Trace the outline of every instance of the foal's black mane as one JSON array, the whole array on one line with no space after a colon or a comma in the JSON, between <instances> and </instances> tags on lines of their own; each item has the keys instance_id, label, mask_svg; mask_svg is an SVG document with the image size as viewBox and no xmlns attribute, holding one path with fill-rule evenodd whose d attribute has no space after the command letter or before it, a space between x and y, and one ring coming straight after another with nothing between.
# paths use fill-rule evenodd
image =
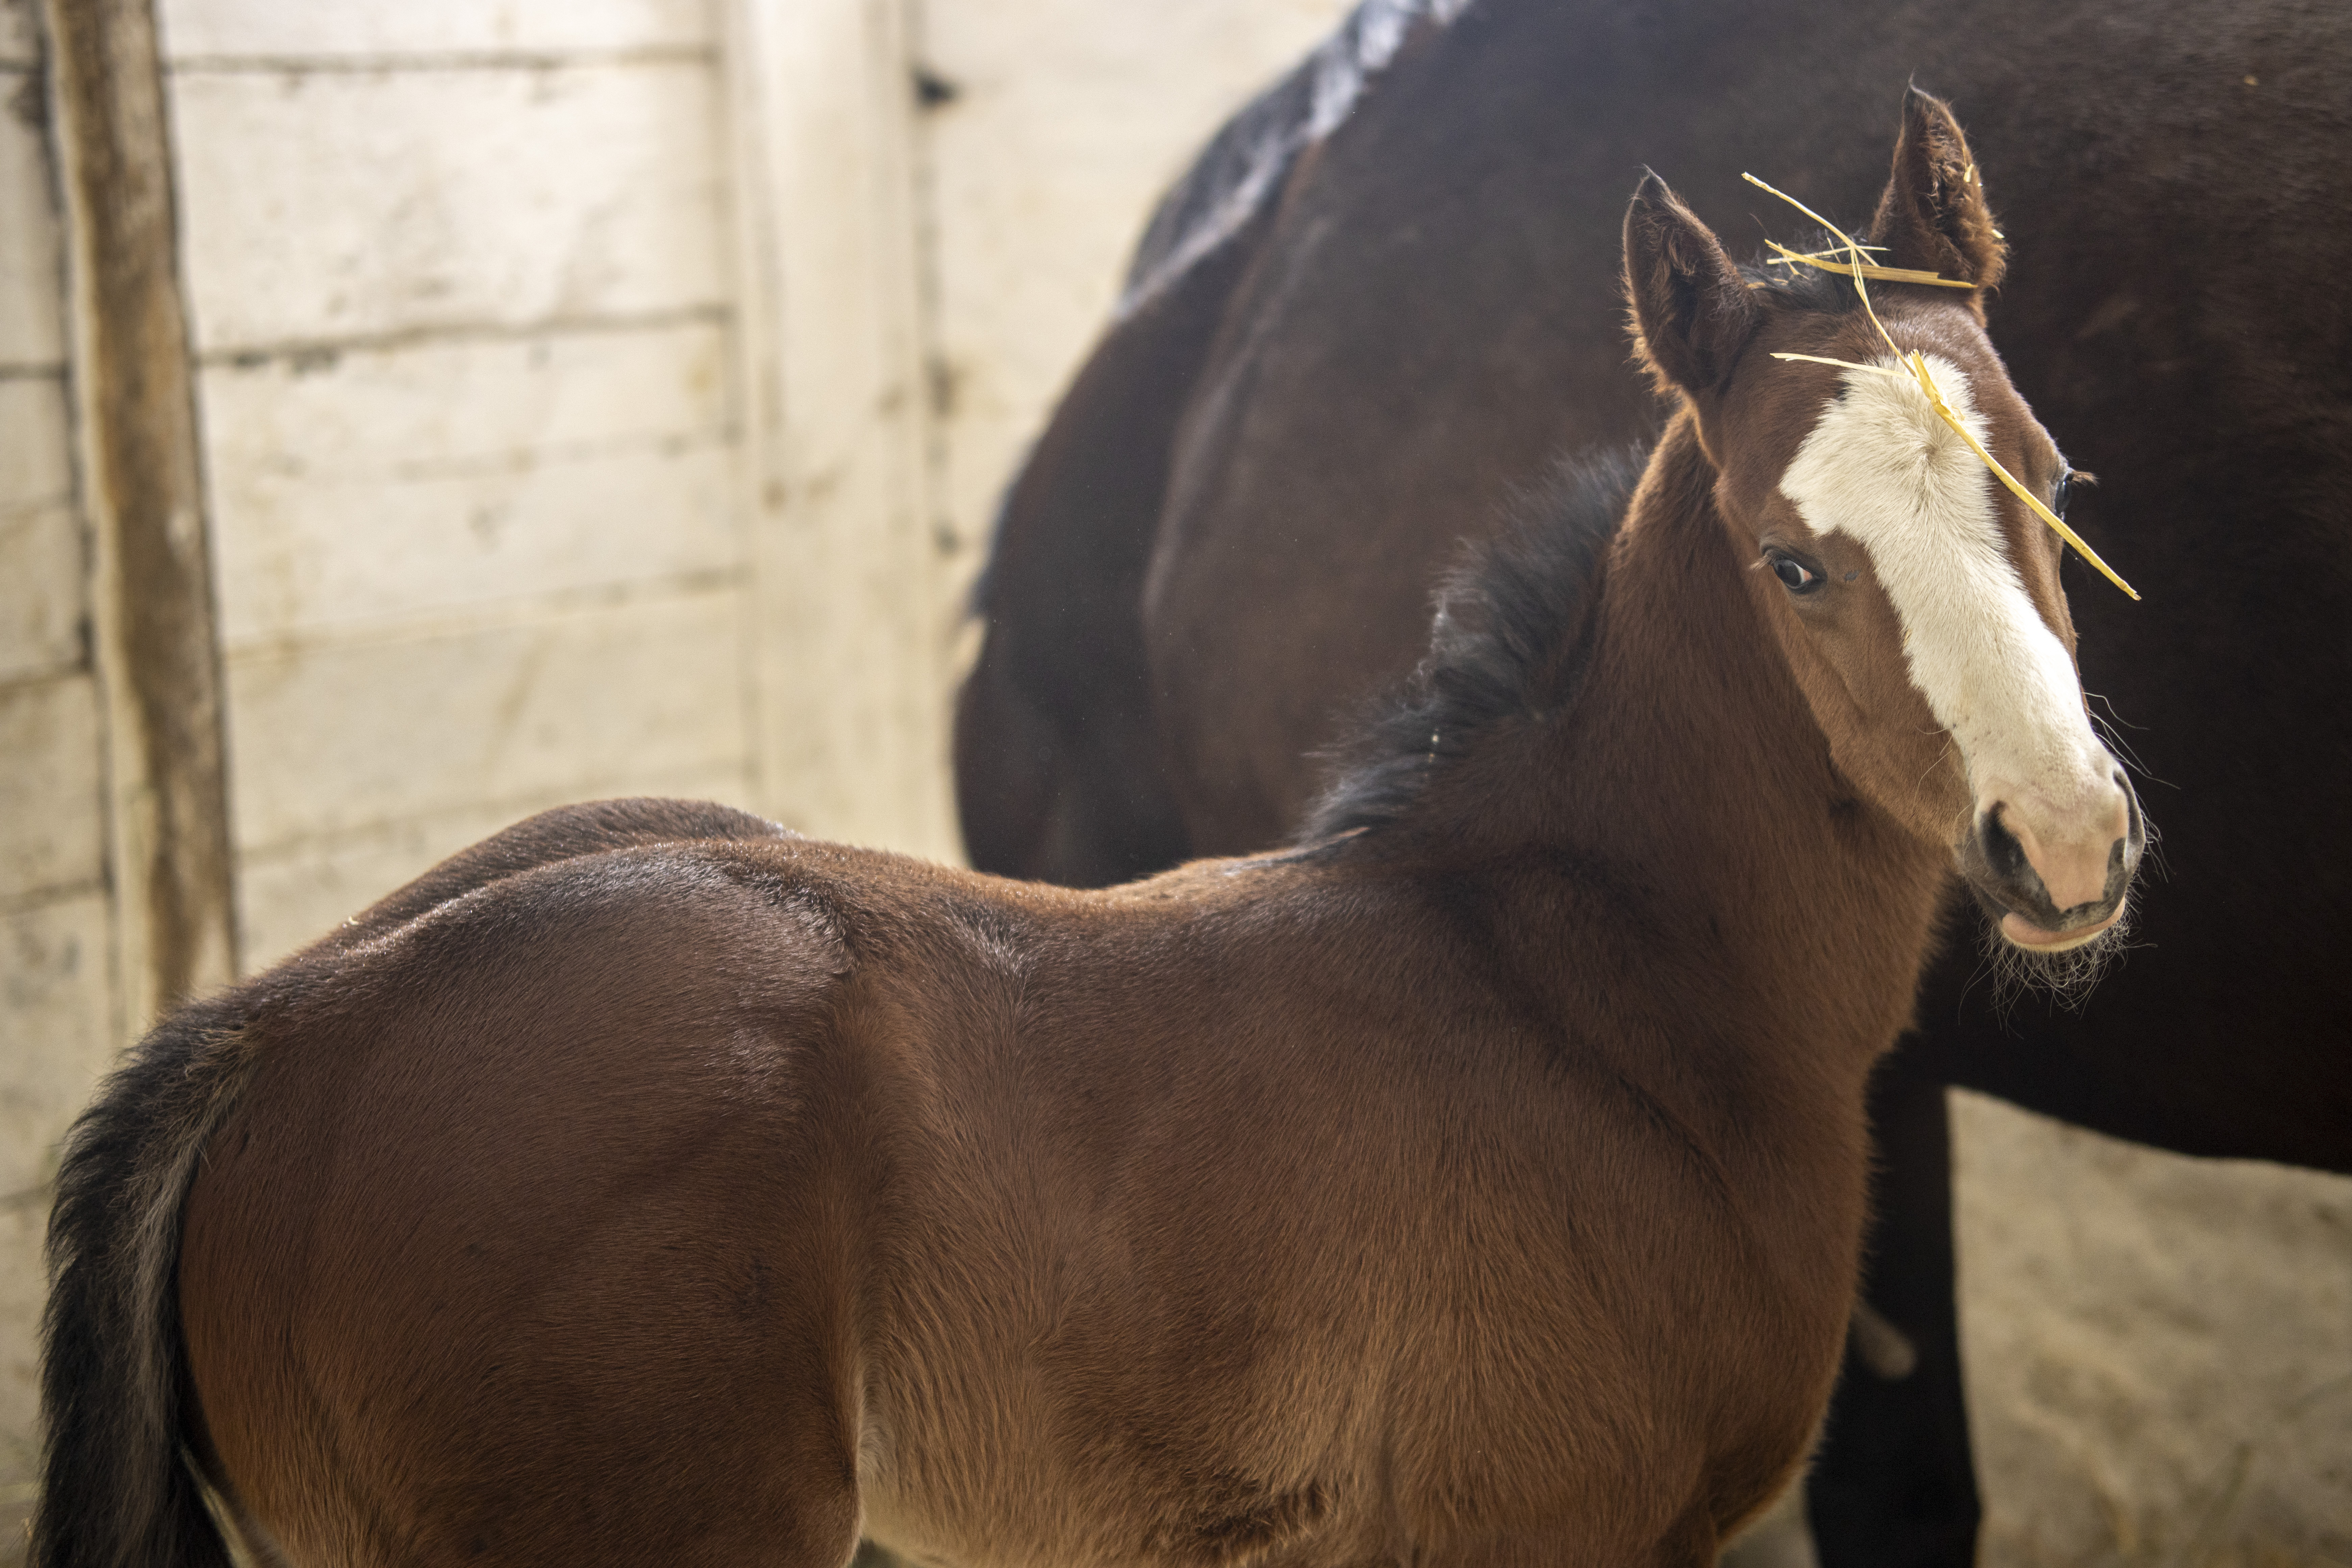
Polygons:
<instances>
[{"instance_id":1,"label":"foal's black mane","mask_svg":"<svg viewBox=\"0 0 2352 1568\"><path fill-rule=\"evenodd\" d=\"M1512 519L1496 537L1471 545L1439 590L1430 654L1398 694L1366 715L1352 741L1339 748L1339 772L1297 836L1302 844L1394 821L1412 806L1437 766L1465 752L1499 722L1543 715L1572 698L1584 670L1582 635L1601 559L1614 537L1649 454L1645 445L1558 460L1544 483L1514 506Z\"/></svg>"},{"instance_id":2,"label":"foal's black mane","mask_svg":"<svg viewBox=\"0 0 2352 1568\"><path fill-rule=\"evenodd\" d=\"M1646 445L1558 459L1541 485L1519 500L1498 536L1469 547L1440 588L1430 653L1399 692L1363 716L1351 739L1335 750L1335 780L1298 833L1299 845L1395 821L1412 806L1438 766L1466 752L1498 722L1551 712L1573 696L1581 678L1586 649L1579 646L1600 560L1616 532L1650 450ZM1852 279L1804 266L1759 265L1743 267L1742 277L1780 309L1838 315L1859 308ZM1822 232L1801 247L1815 252L1832 249L1833 237Z\"/></svg>"}]
</instances>

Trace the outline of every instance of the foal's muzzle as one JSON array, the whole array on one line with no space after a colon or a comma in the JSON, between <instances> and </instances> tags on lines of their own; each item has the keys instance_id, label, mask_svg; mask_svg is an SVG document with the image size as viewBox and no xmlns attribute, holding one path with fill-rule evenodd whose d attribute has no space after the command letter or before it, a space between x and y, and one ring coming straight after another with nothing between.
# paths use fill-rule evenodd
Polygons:
<instances>
[{"instance_id":1,"label":"foal's muzzle","mask_svg":"<svg viewBox=\"0 0 2352 1568\"><path fill-rule=\"evenodd\" d=\"M1995 802L1978 815L1959 850L1960 869L1977 897L2012 943L2031 949L2059 951L2090 942L2121 917L2126 896L2146 847L2145 825L2136 794L2119 769L2114 773L2122 832L2112 832L2116 817L2108 815L2109 831L2067 842L2053 833L2037 834L2002 802Z\"/></svg>"}]
</instances>

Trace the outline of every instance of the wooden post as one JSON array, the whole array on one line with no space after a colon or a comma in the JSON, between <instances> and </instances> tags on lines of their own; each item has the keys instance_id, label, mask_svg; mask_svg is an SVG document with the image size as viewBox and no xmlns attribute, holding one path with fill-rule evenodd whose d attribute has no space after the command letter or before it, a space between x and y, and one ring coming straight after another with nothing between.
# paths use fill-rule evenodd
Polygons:
<instances>
[{"instance_id":1,"label":"wooden post","mask_svg":"<svg viewBox=\"0 0 2352 1568\"><path fill-rule=\"evenodd\" d=\"M120 1023L132 1036L183 996L233 979L237 964L220 673L191 355L178 262L173 162L152 0L46 0L50 105L66 228L76 447L81 502L95 536L95 663L107 707L110 877L115 884Z\"/></svg>"},{"instance_id":2,"label":"wooden post","mask_svg":"<svg viewBox=\"0 0 2352 1568\"><path fill-rule=\"evenodd\" d=\"M940 610L942 564L934 522L916 181L913 84L904 0L728 0L723 9L734 163L746 508L752 573L752 726L762 809L814 835L960 859L947 767L950 619Z\"/></svg>"}]
</instances>

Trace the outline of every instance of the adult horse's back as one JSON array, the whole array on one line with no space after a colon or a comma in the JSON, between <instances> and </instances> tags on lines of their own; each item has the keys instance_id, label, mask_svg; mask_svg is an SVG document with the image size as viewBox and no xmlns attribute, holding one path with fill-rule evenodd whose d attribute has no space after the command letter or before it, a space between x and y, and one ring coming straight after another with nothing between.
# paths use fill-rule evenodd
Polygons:
<instances>
[{"instance_id":1,"label":"adult horse's back","mask_svg":"<svg viewBox=\"0 0 2352 1568\"><path fill-rule=\"evenodd\" d=\"M2099 479L2071 521L2147 595L2137 605L2084 574L2075 579L2084 683L2132 725L2170 872L2142 900L2140 935L2160 951L2115 973L2079 1016L2028 1001L2001 1024L1961 950L1929 977L1916 1038L1878 1093L1886 1169L1870 1293L1923 1353L1907 1382L1849 1378L1817 1477L1815 1517L1829 1560L1967 1562L1976 1521L1955 1363L1942 1083L1966 1084L2105 1131L2182 1151L2352 1170L2352 1067L2340 1048L2348 824L2339 806L2352 680L2346 507L2352 499L2352 321L2339 302L2352 241L2352 27L2326 7L2182 0L2149 5L1688 1L1645 6L1484 0L1467 6L1373 5L1196 173L1139 258L1134 293L1015 487L982 601L990 635L959 716L960 793L975 861L998 871L1087 882L1281 839L1302 817L1343 714L1419 658L1429 589L1461 537L1484 533L1556 450L1639 436L1658 417L1620 346L1616 211L1643 162L1678 178L1696 210L1729 234L1791 226L1736 174L1750 166L1832 216L1860 218L1878 178L1864 150L1906 78L1949 96L1967 121L2012 242L2043 261L1990 300L1993 330L2022 390ZM1335 130L1313 117L1354 62L1380 65ZM1154 398L1090 396L1113 370Z\"/></svg>"}]
</instances>

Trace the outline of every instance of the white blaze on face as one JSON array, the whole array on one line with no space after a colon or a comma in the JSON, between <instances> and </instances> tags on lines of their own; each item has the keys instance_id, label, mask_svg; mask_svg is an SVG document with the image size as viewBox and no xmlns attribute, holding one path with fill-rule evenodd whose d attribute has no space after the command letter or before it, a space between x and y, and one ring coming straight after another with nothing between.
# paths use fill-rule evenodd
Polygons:
<instances>
[{"instance_id":1,"label":"white blaze on face","mask_svg":"<svg viewBox=\"0 0 2352 1568\"><path fill-rule=\"evenodd\" d=\"M1780 489L1816 534L1843 532L1864 544L1900 619L1911 679L1961 750L1979 812L2006 803L2035 838L2065 840L2104 832L2117 808L2112 761L2091 731L2072 659L2035 608L2010 559L1995 506L1995 480L1980 460L1933 410L1911 377L1846 372L1843 396L1830 404L1783 476ZM1926 361L1941 395L1980 442L1988 437L1964 371L1947 359L1930 354ZM2051 895L2063 908L2073 889L2053 885ZM2095 845L2102 866L2110 837Z\"/></svg>"}]
</instances>

